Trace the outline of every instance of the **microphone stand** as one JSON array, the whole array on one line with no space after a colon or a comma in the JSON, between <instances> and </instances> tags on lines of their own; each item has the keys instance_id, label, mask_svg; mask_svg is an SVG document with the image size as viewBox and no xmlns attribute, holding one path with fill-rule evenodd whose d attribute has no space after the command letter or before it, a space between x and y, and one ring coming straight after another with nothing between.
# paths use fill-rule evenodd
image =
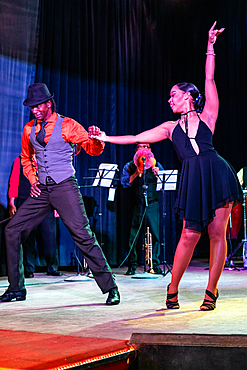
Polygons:
<instances>
[{"instance_id":1,"label":"microphone stand","mask_svg":"<svg viewBox=\"0 0 247 370\"><path fill-rule=\"evenodd\" d=\"M145 213L148 206L148 204L147 191L148 187L145 182L145 162L146 158L144 157L142 157L143 165L143 186L142 184L144 202L143 210L143 214ZM143 231L144 239L144 273L146 273L146 252L147 254L145 239L146 221L146 214L144 217L143 223L143 227L144 233Z\"/></svg>"},{"instance_id":2,"label":"microphone stand","mask_svg":"<svg viewBox=\"0 0 247 370\"><path fill-rule=\"evenodd\" d=\"M166 246L165 238L166 236L165 228L166 228L165 224L166 220L165 199L164 197L165 195L165 185L166 181L165 178L165 174L163 174L162 179L158 174L158 177L160 180L162 184L161 190L162 196L162 213L161 232L161 238L162 242L161 243L163 251L163 276L165 277L169 272L172 273L172 266L167 263L166 260L165 254ZM167 272L166 270L167 268Z\"/></svg>"},{"instance_id":3,"label":"microphone stand","mask_svg":"<svg viewBox=\"0 0 247 370\"><path fill-rule=\"evenodd\" d=\"M149 273L146 270L146 247L145 238L146 220L146 216L145 214L143 222L144 236L144 272L142 273L133 275L132 278L141 279L156 279L160 276ZM143 215L146 211L147 206L148 208L148 202L147 193L148 185L146 185L145 178L145 164L146 158L144 157L142 157L143 165L143 186L142 184L144 202L143 207Z\"/></svg>"}]
</instances>

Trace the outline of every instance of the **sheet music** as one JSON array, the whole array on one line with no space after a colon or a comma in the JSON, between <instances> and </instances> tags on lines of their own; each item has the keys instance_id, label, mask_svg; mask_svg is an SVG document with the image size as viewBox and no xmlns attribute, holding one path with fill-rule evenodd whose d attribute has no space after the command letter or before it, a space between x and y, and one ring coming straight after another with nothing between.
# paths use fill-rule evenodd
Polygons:
<instances>
[{"instance_id":1,"label":"sheet music","mask_svg":"<svg viewBox=\"0 0 247 370\"><path fill-rule=\"evenodd\" d=\"M159 170L158 175L157 182L156 191L160 191L162 189L162 185L163 177L165 177L164 180L165 180L164 185L164 190L176 190L177 180L178 174L178 170Z\"/></svg>"},{"instance_id":2,"label":"sheet music","mask_svg":"<svg viewBox=\"0 0 247 370\"><path fill-rule=\"evenodd\" d=\"M114 176L117 169L118 169L118 165L117 164L105 163L101 163L99 166L96 176L96 177L92 185L93 186L110 187Z\"/></svg>"}]
</instances>

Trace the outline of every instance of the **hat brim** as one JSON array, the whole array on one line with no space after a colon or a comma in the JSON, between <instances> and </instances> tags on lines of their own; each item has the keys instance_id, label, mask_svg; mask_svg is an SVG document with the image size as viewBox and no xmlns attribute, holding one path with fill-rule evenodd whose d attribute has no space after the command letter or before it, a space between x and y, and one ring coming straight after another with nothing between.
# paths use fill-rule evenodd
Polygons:
<instances>
[{"instance_id":1,"label":"hat brim","mask_svg":"<svg viewBox=\"0 0 247 370\"><path fill-rule=\"evenodd\" d=\"M48 101L54 97L54 94L51 94L49 98L44 99L46 100L41 99L43 100L32 100L28 99L24 100L23 105L25 106L29 106L29 107L38 105L44 103Z\"/></svg>"}]
</instances>

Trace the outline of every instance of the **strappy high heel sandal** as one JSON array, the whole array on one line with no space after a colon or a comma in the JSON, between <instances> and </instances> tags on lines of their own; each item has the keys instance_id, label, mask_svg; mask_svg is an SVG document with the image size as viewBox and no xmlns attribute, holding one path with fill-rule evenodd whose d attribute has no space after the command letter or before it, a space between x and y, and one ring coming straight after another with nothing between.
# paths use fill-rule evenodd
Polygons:
<instances>
[{"instance_id":1,"label":"strappy high heel sandal","mask_svg":"<svg viewBox=\"0 0 247 370\"><path fill-rule=\"evenodd\" d=\"M176 297L178 294L178 292L169 294L168 292L170 284L167 287L167 294L166 305L167 309L178 309L180 308L180 304L179 306L178 300L175 301L171 301L171 299Z\"/></svg>"},{"instance_id":2,"label":"strappy high heel sandal","mask_svg":"<svg viewBox=\"0 0 247 370\"><path fill-rule=\"evenodd\" d=\"M200 305L200 310L203 311L207 311L214 310L216 307L216 301L219 297L218 288L215 296L212 292L211 292L208 290L206 290L206 294L211 298L211 300L205 299L204 300L201 306Z\"/></svg>"}]
</instances>

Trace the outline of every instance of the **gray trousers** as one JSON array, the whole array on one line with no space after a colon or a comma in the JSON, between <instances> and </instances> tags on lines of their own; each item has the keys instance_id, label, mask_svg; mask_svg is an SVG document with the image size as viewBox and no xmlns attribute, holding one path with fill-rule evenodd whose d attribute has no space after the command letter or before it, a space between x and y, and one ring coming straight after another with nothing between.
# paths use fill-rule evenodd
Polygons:
<instances>
[{"instance_id":1,"label":"gray trousers","mask_svg":"<svg viewBox=\"0 0 247 370\"><path fill-rule=\"evenodd\" d=\"M42 185L38 185L42 193L37 197L29 197L18 210L5 229L7 259L8 269L9 291L18 291L24 288L24 277L23 256L21 244L26 239L33 228L40 224L43 219L56 209L65 225L70 233L76 245L80 248L87 263L93 274L95 280L104 294L117 285L112 277L112 273L101 248L98 243L94 234L90 228L83 201L81 194L78 188L77 182L74 175L58 184Z\"/></svg>"},{"instance_id":2,"label":"gray trousers","mask_svg":"<svg viewBox=\"0 0 247 370\"><path fill-rule=\"evenodd\" d=\"M57 262L57 250L56 235L56 220L52 212L39 224L37 228L33 229L22 245L23 251L23 255L24 273L35 273L36 262L37 256L36 257L35 241L37 242L38 252L41 251L45 261L47 265L47 272L50 273L58 269ZM17 210L24 203L25 199L17 198Z\"/></svg>"}]
</instances>

